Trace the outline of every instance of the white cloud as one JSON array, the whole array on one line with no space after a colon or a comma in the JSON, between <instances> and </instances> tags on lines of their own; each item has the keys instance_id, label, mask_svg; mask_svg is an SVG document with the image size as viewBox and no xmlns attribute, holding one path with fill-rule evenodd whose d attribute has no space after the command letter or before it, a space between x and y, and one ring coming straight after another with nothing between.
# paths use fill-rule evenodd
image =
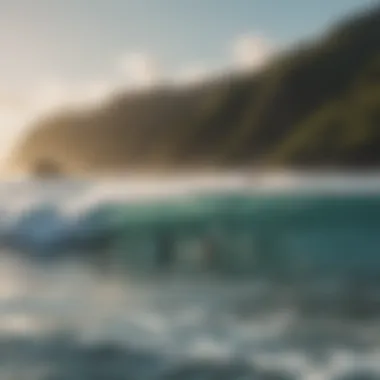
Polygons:
<instances>
[{"instance_id":1,"label":"white cloud","mask_svg":"<svg viewBox=\"0 0 380 380\"><path fill-rule=\"evenodd\" d=\"M234 66L236 68L239 70L252 70L257 69L261 67L268 62L274 52L274 48L270 42L266 39L262 37L258 36L244 35L237 38L234 42L232 46L232 54Z\"/></svg>"},{"instance_id":2,"label":"white cloud","mask_svg":"<svg viewBox=\"0 0 380 380\"><path fill-rule=\"evenodd\" d=\"M75 95L70 93L70 87L68 83L63 80L56 78L50 78L42 80L36 88L32 90L31 107L39 112L43 112L46 110L50 110L65 105L70 101L70 95Z\"/></svg>"},{"instance_id":3,"label":"white cloud","mask_svg":"<svg viewBox=\"0 0 380 380\"><path fill-rule=\"evenodd\" d=\"M127 81L127 85L134 87L149 87L156 84L160 79L160 74L159 65L157 61L153 58L146 54L136 53L127 54L121 58L119 63L119 67L124 77Z\"/></svg>"},{"instance_id":4,"label":"white cloud","mask_svg":"<svg viewBox=\"0 0 380 380\"><path fill-rule=\"evenodd\" d=\"M33 90L31 106L35 111L41 113L46 112L63 107L82 107L94 105L103 101L117 89L117 85L110 80L96 80L88 82L72 84L61 79L50 79L42 82L41 85Z\"/></svg>"},{"instance_id":5,"label":"white cloud","mask_svg":"<svg viewBox=\"0 0 380 380\"><path fill-rule=\"evenodd\" d=\"M210 76L210 72L202 65L200 64L196 64L184 68L184 69L180 70L179 72L174 79L174 83L177 83L181 85L188 85L195 84L199 83L203 81L209 76Z\"/></svg>"},{"instance_id":6,"label":"white cloud","mask_svg":"<svg viewBox=\"0 0 380 380\"><path fill-rule=\"evenodd\" d=\"M105 100L113 93L116 91L116 85L112 81L108 81L104 80L105 81L97 81L91 82L82 87L78 92L78 97L77 102L84 105L92 105L103 102Z\"/></svg>"}]
</instances>

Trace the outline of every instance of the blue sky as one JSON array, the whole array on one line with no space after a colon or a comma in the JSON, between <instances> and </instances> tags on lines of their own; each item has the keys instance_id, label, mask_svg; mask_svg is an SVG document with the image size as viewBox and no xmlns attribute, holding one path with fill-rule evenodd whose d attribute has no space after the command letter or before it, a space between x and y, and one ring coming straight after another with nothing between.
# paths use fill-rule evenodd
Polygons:
<instances>
[{"instance_id":1,"label":"blue sky","mask_svg":"<svg viewBox=\"0 0 380 380\"><path fill-rule=\"evenodd\" d=\"M70 102L100 101L115 90L126 89L130 86L152 84L164 78L173 77L183 80L198 80L214 72L232 68L253 67L263 65L274 51L323 32L325 28L344 16L365 8L375 2L371 0L0 0L0 157L13 138L43 112Z\"/></svg>"},{"instance_id":2,"label":"blue sky","mask_svg":"<svg viewBox=\"0 0 380 380\"><path fill-rule=\"evenodd\" d=\"M156 58L167 72L192 64L217 65L228 58L228 49L235 39L244 34L259 35L278 45L287 45L323 31L325 27L346 14L362 8L372 2L365 0L31 0L0 0L0 50L3 54L0 81L8 87L28 84L49 76L57 76L72 80L84 80L107 75L117 57L128 52L142 52Z\"/></svg>"}]
</instances>

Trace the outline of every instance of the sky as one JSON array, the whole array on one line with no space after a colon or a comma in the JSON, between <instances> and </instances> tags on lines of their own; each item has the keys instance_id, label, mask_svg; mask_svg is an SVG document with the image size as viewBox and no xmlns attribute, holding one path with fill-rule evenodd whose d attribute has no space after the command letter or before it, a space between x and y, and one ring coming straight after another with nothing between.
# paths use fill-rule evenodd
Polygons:
<instances>
[{"instance_id":1,"label":"sky","mask_svg":"<svg viewBox=\"0 0 380 380\"><path fill-rule=\"evenodd\" d=\"M132 89L168 81L185 85L224 70L241 70L258 68L267 62L274 52L318 35L337 20L375 2L370 0L0 0L0 141L0 156L16 135L38 115L64 103L92 103L102 100L116 89Z\"/></svg>"}]
</instances>

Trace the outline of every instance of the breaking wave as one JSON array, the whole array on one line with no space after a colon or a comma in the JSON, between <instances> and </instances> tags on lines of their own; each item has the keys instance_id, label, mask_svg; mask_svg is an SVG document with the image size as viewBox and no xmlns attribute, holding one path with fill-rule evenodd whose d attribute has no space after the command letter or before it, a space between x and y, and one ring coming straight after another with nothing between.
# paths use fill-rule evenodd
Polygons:
<instances>
[{"instance_id":1,"label":"breaking wave","mask_svg":"<svg viewBox=\"0 0 380 380\"><path fill-rule=\"evenodd\" d=\"M23 181L1 184L0 191L2 215L1 234L0 301L0 376L5 379L323 379L327 380L380 378L380 356L378 271L380 263L377 251L380 242L377 233L380 220L380 181L331 178L270 177L249 179L245 174L219 178L178 179L163 182L126 180L101 182L79 181Z\"/></svg>"}]
</instances>

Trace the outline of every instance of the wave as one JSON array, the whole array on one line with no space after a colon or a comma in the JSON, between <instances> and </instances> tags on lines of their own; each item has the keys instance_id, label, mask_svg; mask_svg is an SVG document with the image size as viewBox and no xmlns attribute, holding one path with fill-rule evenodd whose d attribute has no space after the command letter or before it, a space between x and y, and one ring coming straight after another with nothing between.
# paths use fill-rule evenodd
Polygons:
<instances>
[{"instance_id":1,"label":"wave","mask_svg":"<svg viewBox=\"0 0 380 380\"><path fill-rule=\"evenodd\" d=\"M242 174L230 176L212 177L178 178L163 180L134 180L128 179L109 181L22 181L2 184L0 188L0 206L2 210L1 241L4 249L15 251L27 258L42 261L73 258L86 260L106 270L115 267L138 272L156 271L200 272L264 276L283 281L287 279L305 276L329 277L344 273L350 276L375 279L380 263L377 250L380 240L376 232L380 223L380 183L375 178L363 179L331 177L323 178L289 176L257 176L252 178Z\"/></svg>"},{"instance_id":2,"label":"wave","mask_svg":"<svg viewBox=\"0 0 380 380\"><path fill-rule=\"evenodd\" d=\"M208 276L146 278L126 276L107 278L95 276L85 264L71 263L53 266L48 272L41 267L33 267L8 255L1 267L0 322L0 346L2 350L0 374L2 378L36 379L65 378L92 379L96 374L102 378L171 379L223 378L230 380L242 377L250 379L306 379L318 376L327 380L348 379L355 374L379 377L379 317L361 319L343 309L356 301L352 298L341 298L315 304L316 298L291 299L284 289L250 279L235 280ZM308 313L301 312L296 306L296 302L307 301ZM336 313L326 309L333 304Z\"/></svg>"},{"instance_id":3,"label":"wave","mask_svg":"<svg viewBox=\"0 0 380 380\"><path fill-rule=\"evenodd\" d=\"M122 180L108 181L23 181L0 184L1 227L0 306L0 325L1 377L27 379L76 378L193 379L203 378L292 379L322 378L328 380L370 376L379 378L379 286L378 228L380 221L380 188L373 179L358 183L348 179L324 179L324 183L302 177L276 177L252 181L244 175L219 178L188 178L162 182Z\"/></svg>"}]
</instances>

